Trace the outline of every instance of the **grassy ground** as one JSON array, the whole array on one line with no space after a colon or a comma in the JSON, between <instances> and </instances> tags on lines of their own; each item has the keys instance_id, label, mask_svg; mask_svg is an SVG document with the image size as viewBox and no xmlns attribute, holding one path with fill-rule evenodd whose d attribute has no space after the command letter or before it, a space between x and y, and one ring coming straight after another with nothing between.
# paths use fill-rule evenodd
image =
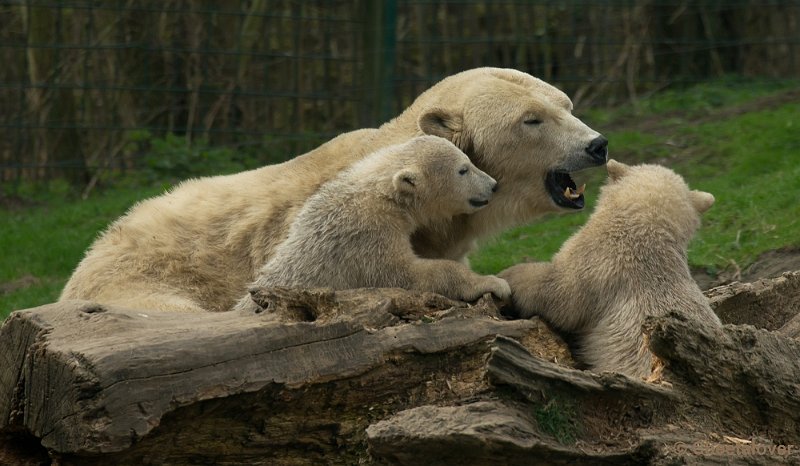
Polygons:
<instances>
[{"instance_id":1,"label":"grassy ground","mask_svg":"<svg viewBox=\"0 0 800 466\"><path fill-rule=\"evenodd\" d=\"M783 247L800 247L800 121L800 92L796 91L798 83L752 83L728 81L694 87L690 90L663 93L632 106L591 112L583 116L588 123L609 137L611 157L627 163L654 161L671 167L686 177L692 187L712 192L718 201L704 218L704 225L690 249L690 264L712 272L736 264L740 267L748 265L762 252ZM0 250L4 251L0 265L0 319L13 310L35 306L55 300L72 270L99 231L137 201L163 191L163 186L140 188L122 187L94 191L88 200L80 200L63 188L53 187L44 192L25 193L22 200L12 198L0 206ZM582 175L587 183L589 206L585 212L547 218L528 226L512 229L484 246L471 258L474 269L484 273L494 273L522 260L547 260L586 219L605 175L604 169L594 169Z\"/></svg>"}]
</instances>

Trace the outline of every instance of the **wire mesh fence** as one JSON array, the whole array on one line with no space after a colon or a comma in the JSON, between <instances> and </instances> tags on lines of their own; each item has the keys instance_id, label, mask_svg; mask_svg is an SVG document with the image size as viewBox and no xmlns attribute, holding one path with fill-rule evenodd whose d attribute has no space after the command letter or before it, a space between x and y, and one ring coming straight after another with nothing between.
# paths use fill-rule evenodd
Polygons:
<instances>
[{"instance_id":1,"label":"wire mesh fence","mask_svg":"<svg viewBox=\"0 0 800 466\"><path fill-rule=\"evenodd\" d=\"M421 92L444 76L476 66L515 67L553 83L570 94L579 106L610 105L665 88L730 75L777 79L800 76L800 0L730 0L566 1L286 0L194 1L171 0L69 1L0 1L0 153L0 178L4 183L64 177L79 185L107 173L137 169L152 140L170 135L192 145L223 147L255 154L260 163L281 161L311 148L342 131L378 124L402 110Z\"/></svg>"}]
</instances>

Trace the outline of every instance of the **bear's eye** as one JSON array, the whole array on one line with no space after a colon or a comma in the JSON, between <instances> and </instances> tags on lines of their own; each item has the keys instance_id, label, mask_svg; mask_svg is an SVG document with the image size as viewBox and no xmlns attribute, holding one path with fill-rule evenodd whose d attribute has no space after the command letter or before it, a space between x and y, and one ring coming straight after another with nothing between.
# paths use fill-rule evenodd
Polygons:
<instances>
[{"instance_id":1,"label":"bear's eye","mask_svg":"<svg viewBox=\"0 0 800 466\"><path fill-rule=\"evenodd\" d=\"M468 172L469 171L467 167L464 167L460 169L459 172L460 175L466 175Z\"/></svg>"},{"instance_id":2,"label":"bear's eye","mask_svg":"<svg viewBox=\"0 0 800 466\"><path fill-rule=\"evenodd\" d=\"M536 118L531 118L524 120L524 122L527 125L539 125L543 123L544 122L540 119Z\"/></svg>"}]
</instances>

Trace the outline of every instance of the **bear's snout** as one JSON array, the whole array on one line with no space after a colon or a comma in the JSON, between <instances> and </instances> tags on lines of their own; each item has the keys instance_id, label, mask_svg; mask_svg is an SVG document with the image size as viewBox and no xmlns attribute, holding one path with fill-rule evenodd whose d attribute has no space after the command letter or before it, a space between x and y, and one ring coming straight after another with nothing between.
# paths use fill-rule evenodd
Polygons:
<instances>
[{"instance_id":1,"label":"bear's snout","mask_svg":"<svg viewBox=\"0 0 800 466\"><path fill-rule=\"evenodd\" d=\"M608 145L608 140L602 136L598 136L590 142L588 146L585 149L586 153L592 157L599 164L605 164L608 153L607 147Z\"/></svg>"},{"instance_id":2,"label":"bear's snout","mask_svg":"<svg viewBox=\"0 0 800 466\"><path fill-rule=\"evenodd\" d=\"M495 192L497 192L499 183L487 174L481 172L481 176L483 183L477 195L469 199L469 204L474 208L481 208L487 205Z\"/></svg>"}]
</instances>

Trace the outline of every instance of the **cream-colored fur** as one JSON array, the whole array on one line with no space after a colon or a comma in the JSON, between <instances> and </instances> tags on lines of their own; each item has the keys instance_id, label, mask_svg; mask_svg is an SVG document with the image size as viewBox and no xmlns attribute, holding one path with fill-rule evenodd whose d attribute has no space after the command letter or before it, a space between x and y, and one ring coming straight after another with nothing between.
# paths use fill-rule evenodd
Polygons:
<instances>
[{"instance_id":1,"label":"cream-colored fur","mask_svg":"<svg viewBox=\"0 0 800 466\"><path fill-rule=\"evenodd\" d=\"M483 208L492 196L496 181L473 165L467 156L447 140L434 136L422 136L405 143L382 149L358 162L321 188L308 201L292 223L287 240L277 247L274 255L261 270L252 287L294 287L301 288L324 287L347 289L367 287L394 287L435 292L455 299L474 300L487 292L504 299L510 297L510 289L505 281L493 276L479 276L462 263L446 259L422 259L413 252L411 234L422 226L461 214L471 214ZM247 294L237 305L238 310L253 310L257 307Z\"/></svg>"},{"instance_id":2,"label":"cream-colored fur","mask_svg":"<svg viewBox=\"0 0 800 466\"><path fill-rule=\"evenodd\" d=\"M595 211L584 226L567 241L549 263L518 264L498 274L511 285L513 304L523 318L538 314L556 328L576 335L576 357L595 371L616 371L635 376L648 376L653 361L644 341L641 327L646 316L658 316L674 310L684 312L694 318L719 325L719 320L691 276L687 262L687 246L699 226L701 214L713 205L714 197L708 193L690 190L682 178L669 169L654 165L629 166L610 160L607 166L610 179L601 190Z\"/></svg>"},{"instance_id":3,"label":"cream-colored fur","mask_svg":"<svg viewBox=\"0 0 800 466\"><path fill-rule=\"evenodd\" d=\"M446 78L419 96L405 112L376 129L364 129L342 134L314 150L289 161L238 174L189 180L164 195L139 203L109 227L93 244L62 292L61 299L85 299L134 307L186 311L207 310L220 311L231 307L284 240L297 213L322 184L368 154L426 133L444 137L463 150L477 167L499 181L499 189L490 205L473 215L461 215L428 225L413 234L413 249L422 257L461 260L474 248L476 240L546 213L560 210L544 183L548 173L574 171L604 163L605 149L590 151L600 135L571 114L572 104L563 92L520 71L481 67Z\"/></svg>"}]
</instances>

